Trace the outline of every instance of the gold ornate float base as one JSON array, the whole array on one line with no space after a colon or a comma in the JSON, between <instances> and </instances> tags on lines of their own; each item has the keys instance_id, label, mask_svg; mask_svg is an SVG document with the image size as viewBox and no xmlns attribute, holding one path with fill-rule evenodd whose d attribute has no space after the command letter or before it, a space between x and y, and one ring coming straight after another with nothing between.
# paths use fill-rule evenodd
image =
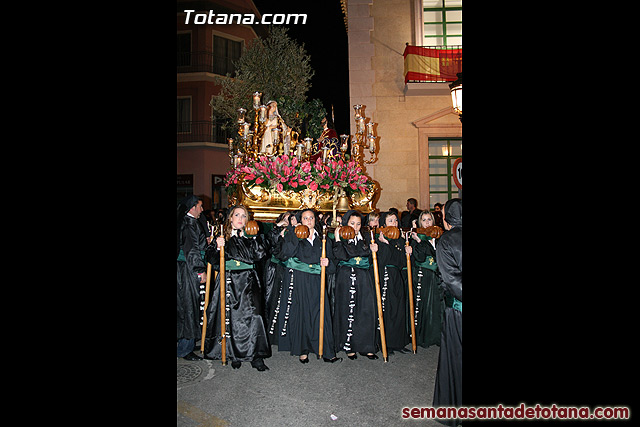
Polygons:
<instances>
[{"instance_id":1,"label":"gold ornate float base","mask_svg":"<svg viewBox=\"0 0 640 427\"><path fill-rule=\"evenodd\" d=\"M319 212L333 212L335 202L336 212L345 212L351 208L365 214L374 210L380 193L380 188L378 183L374 181L371 190L366 193L359 192L350 196L336 197L335 189L325 190L319 189L315 191L308 189L299 192L289 191L278 192L274 189L267 189L256 185L250 186L243 182L239 185L236 193L229 198L230 206L241 204L247 207L253 214L255 220L270 222L275 221L280 214L284 212L305 209L313 209Z\"/></svg>"}]
</instances>

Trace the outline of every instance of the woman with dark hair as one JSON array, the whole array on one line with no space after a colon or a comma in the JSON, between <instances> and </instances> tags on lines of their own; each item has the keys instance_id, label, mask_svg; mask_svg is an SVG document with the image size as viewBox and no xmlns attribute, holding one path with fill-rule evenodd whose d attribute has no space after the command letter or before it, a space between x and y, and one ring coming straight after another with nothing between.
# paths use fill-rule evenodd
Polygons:
<instances>
[{"instance_id":1,"label":"woman with dark hair","mask_svg":"<svg viewBox=\"0 0 640 427\"><path fill-rule=\"evenodd\" d=\"M278 351L289 351L291 355L298 355L301 363L309 363L308 353L316 353L319 357L320 293L321 265L326 268L326 274L335 272L335 264L333 260L331 240L326 241L326 257L322 259L322 236L316 224L315 211L307 209L296 213L297 222L309 228L308 238L298 238L293 225L281 232L283 240L281 248L277 256L282 262L285 268L281 295L277 309ZM323 336L323 361L332 363L341 359L335 357L331 318L326 285L325 288L325 298Z\"/></svg>"},{"instance_id":2,"label":"woman with dark hair","mask_svg":"<svg viewBox=\"0 0 640 427\"><path fill-rule=\"evenodd\" d=\"M404 346L411 342L408 331L409 325L406 313L408 304L406 286L401 274L402 268L406 266L405 242L401 235L398 239L392 239L380 233L377 239L379 249L377 254L379 268L382 305L386 342L390 355L395 351L402 353L410 352ZM398 227L398 220L397 213L391 211L381 213L380 220L381 227L393 226Z\"/></svg>"},{"instance_id":3,"label":"woman with dark hair","mask_svg":"<svg viewBox=\"0 0 640 427\"><path fill-rule=\"evenodd\" d=\"M220 307L220 275L217 275L207 312L207 332L205 342L205 358L221 359L222 351L226 351L226 356L231 362L233 369L241 368L241 362L251 362L251 366L262 372L268 369L263 360L271 355L263 319L263 309L261 301L262 292L260 280L254 265L266 256L266 250L256 237L246 237L244 230L249 218L249 213L243 205L231 207L223 229L224 237L220 236L209 248L207 256L213 268L219 271L220 265L220 248L225 247L225 325L226 349L222 349L221 342Z\"/></svg>"},{"instance_id":4,"label":"woman with dark hair","mask_svg":"<svg viewBox=\"0 0 640 427\"><path fill-rule=\"evenodd\" d=\"M363 218L359 213L353 210L348 210L343 217L342 226L351 226L356 233L353 239L346 240L340 239L340 228L336 228L333 250L335 258L339 261L336 274L334 327L334 334L337 351L344 351L351 360L358 358L356 352L371 359L378 359L376 346L377 324L377 310L376 295L372 277L368 271L371 266L369 258L378 248L378 244L370 244L370 239L360 233Z\"/></svg>"}]
</instances>

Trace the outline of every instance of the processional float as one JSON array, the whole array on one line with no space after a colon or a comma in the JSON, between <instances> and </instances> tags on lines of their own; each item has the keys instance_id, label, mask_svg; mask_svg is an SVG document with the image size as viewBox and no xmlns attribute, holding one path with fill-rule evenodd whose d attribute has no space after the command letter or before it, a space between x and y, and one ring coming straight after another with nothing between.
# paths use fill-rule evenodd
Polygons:
<instances>
[{"instance_id":1,"label":"processional float","mask_svg":"<svg viewBox=\"0 0 640 427\"><path fill-rule=\"evenodd\" d=\"M248 117L246 108L239 108L237 121L238 131L236 138L228 138L229 155L232 168L225 177L225 184L229 199L229 205L242 204L252 212L256 220L272 222L283 212L302 209L313 209L319 212L333 211L335 220L337 213L353 209L365 214L373 211L380 193L380 185L366 174L365 165L377 163L380 138L375 133L375 123L363 115L364 105L354 105L356 130L355 135L341 134L339 138L326 138L321 152L313 152L314 142L310 136L300 140L299 133L288 127L282 118L277 114L269 114L272 110L261 102L262 93L256 91L253 95L254 118ZM369 159L365 160L366 150L370 153Z\"/></svg>"}]
</instances>

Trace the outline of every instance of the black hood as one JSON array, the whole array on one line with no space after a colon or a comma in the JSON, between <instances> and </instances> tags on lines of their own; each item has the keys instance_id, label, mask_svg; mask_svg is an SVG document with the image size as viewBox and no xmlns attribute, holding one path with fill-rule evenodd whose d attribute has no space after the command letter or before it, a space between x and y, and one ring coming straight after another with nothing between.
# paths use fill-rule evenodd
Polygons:
<instances>
[{"instance_id":1,"label":"black hood","mask_svg":"<svg viewBox=\"0 0 640 427\"><path fill-rule=\"evenodd\" d=\"M462 199L456 198L447 201L444 208L445 212L445 219L448 224L452 227L462 227Z\"/></svg>"}]
</instances>

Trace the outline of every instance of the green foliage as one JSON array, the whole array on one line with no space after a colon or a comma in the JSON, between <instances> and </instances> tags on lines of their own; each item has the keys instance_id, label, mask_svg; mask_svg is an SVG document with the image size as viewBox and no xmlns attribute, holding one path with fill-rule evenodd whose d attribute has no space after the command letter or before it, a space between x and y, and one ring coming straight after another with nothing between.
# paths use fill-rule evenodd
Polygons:
<instances>
[{"instance_id":1,"label":"green foliage","mask_svg":"<svg viewBox=\"0 0 640 427\"><path fill-rule=\"evenodd\" d=\"M270 100L278 101L278 111L288 125L300 132L304 120L308 117L309 123L306 136L319 137L322 130L320 122L326 112L318 99L307 103L306 93L311 86L310 80L315 73L310 65L310 57L304 49L304 44L300 45L288 36L288 29L281 26L271 26L267 38L256 38L244 48L242 55L234 64L236 68L236 77L232 79L228 73L226 77L216 78L216 82L222 86L220 94L212 97L211 105L216 113L230 119L234 127L238 108L242 107L247 110L247 122L253 119L252 94L257 91L261 92L264 105Z\"/></svg>"}]
</instances>

